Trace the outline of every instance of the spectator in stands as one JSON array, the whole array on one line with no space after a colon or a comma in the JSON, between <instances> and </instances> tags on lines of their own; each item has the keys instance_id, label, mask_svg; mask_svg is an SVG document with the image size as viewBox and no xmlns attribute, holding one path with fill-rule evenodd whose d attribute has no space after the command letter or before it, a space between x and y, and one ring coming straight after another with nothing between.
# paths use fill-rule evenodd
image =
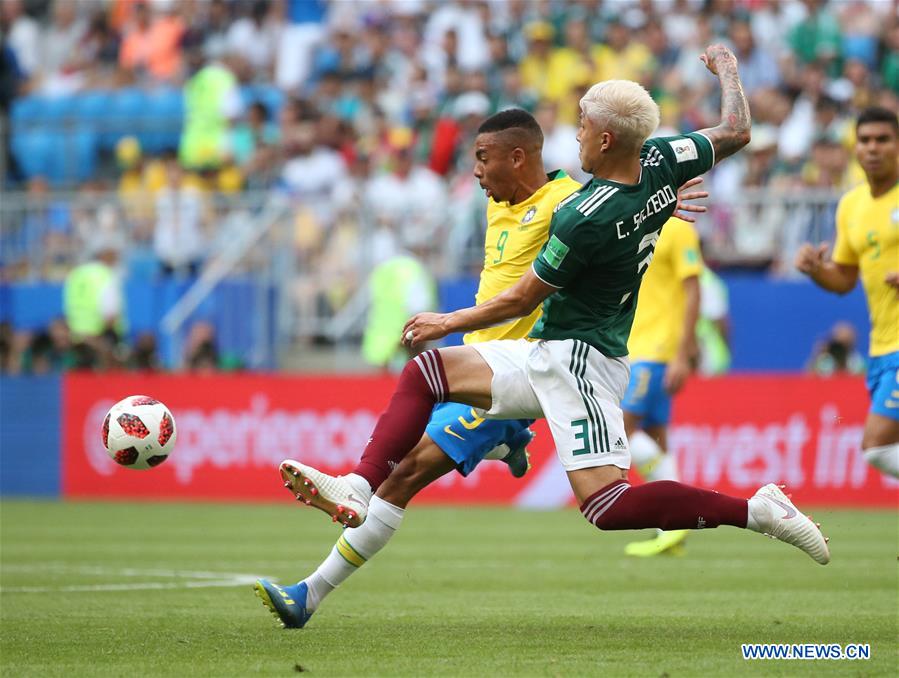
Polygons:
<instances>
[{"instance_id":1,"label":"spectator in stands","mask_svg":"<svg viewBox=\"0 0 899 678\"><path fill-rule=\"evenodd\" d=\"M577 129L571 125L558 123L557 103L546 100L539 104L535 112L535 117L543 131L544 136L543 155L545 167L550 170L561 169L574 178L585 181L587 176L583 171L578 158L579 150L579 144L577 140Z\"/></svg>"},{"instance_id":2,"label":"spectator in stands","mask_svg":"<svg viewBox=\"0 0 899 678\"><path fill-rule=\"evenodd\" d=\"M814 63L825 64L826 70L835 76L838 72L842 38L839 23L823 0L801 0L807 11L806 17L795 26L789 36L789 46L800 69Z\"/></svg>"},{"instance_id":3,"label":"spectator in stands","mask_svg":"<svg viewBox=\"0 0 899 678\"><path fill-rule=\"evenodd\" d=\"M23 0L6 0L0 4L0 19L3 27L4 41L15 55L15 60L23 75L28 78L38 75L40 71L41 32L39 23L25 11Z\"/></svg>"},{"instance_id":4,"label":"spectator in stands","mask_svg":"<svg viewBox=\"0 0 899 678\"><path fill-rule=\"evenodd\" d=\"M304 85L312 72L312 56L314 48L321 43L324 37L323 21L326 9L324 0L285 0L283 4L285 15L285 22L279 42L275 73L275 81L282 90L290 92L296 91Z\"/></svg>"},{"instance_id":5,"label":"spectator in stands","mask_svg":"<svg viewBox=\"0 0 899 678\"><path fill-rule=\"evenodd\" d=\"M240 54L248 63L256 79L270 81L274 71L274 59L281 29L281 19L273 12L273 5L267 0L253 0L249 5L247 14L239 18L231 24L228 30L226 40L227 52L234 54Z\"/></svg>"},{"instance_id":6,"label":"spectator in stands","mask_svg":"<svg viewBox=\"0 0 899 678\"><path fill-rule=\"evenodd\" d=\"M187 52L197 50L204 54L223 54L227 52L227 35L231 24L230 5L224 0L208 0L189 5L194 11L185 14L185 33L182 40L183 49Z\"/></svg>"},{"instance_id":7,"label":"spectator in stands","mask_svg":"<svg viewBox=\"0 0 899 678\"><path fill-rule=\"evenodd\" d=\"M79 14L80 9L77 3L60 0L56 0L52 7L52 19L50 24L42 30L39 55L40 89L49 95L66 94L79 89L85 84L84 76L79 48L87 32L88 24Z\"/></svg>"},{"instance_id":8,"label":"spectator in stands","mask_svg":"<svg viewBox=\"0 0 899 678\"><path fill-rule=\"evenodd\" d=\"M825 93L826 73L822 65L815 63L804 65L801 76L801 89L798 96L794 101L789 115L782 125L779 132L778 151L781 159L796 169L800 167L803 159L809 151L816 134L814 119L816 106Z\"/></svg>"},{"instance_id":9,"label":"spectator in stands","mask_svg":"<svg viewBox=\"0 0 899 678\"><path fill-rule=\"evenodd\" d=\"M0 117L7 120L12 102L24 88L27 82L26 76L20 67L16 54L7 40L4 30L0 26ZM22 181L25 177L17 158L11 151L10 146L11 126L3 123L0 127L0 159L7 171L5 176L0 177L0 189L8 181L15 183Z\"/></svg>"},{"instance_id":10,"label":"spectator in stands","mask_svg":"<svg viewBox=\"0 0 899 678\"><path fill-rule=\"evenodd\" d=\"M446 187L437 175L426 167L414 163L412 151L413 138L410 129L398 128L392 131L390 142L392 152L390 171L376 176L371 179L366 190L366 203L375 219L397 234L400 246L408 239L421 233L431 238L433 247L438 246L439 230L444 220L443 215L446 204Z\"/></svg>"},{"instance_id":11,"label":"spectator in stands","mask_svg":"<svg viewBox=\"0 0 899 678\"><path fill-rule=\"evenodd\" d=\"M546 22L536 22L528 24L524 29L528 42L527 55L519 62L519 69L524 86L534 92L541 98L549 98L553 83L550 78L555 30L551 24Z\"/></svg>"},{"instance_id":12,"label":"spectator in stands","mask_svg":"<svg viewBox=\"0 0 899 678\"><path fill-rule=\"evenodd\" d=\"M822 376L831 376L837 374L865 374L865 359L857 349L857 334L854 327L849 322L839 322L833 326L828 336L816 345L807 367L807 371Z\"/></svg>"},{"instance_id":13,"label":"spectator in stands","mask_svg":"<svg viewBox=\"0 0 899 678\"><path fill-rule=\"evenodd\" d=\"M487 65L489 56L486 29L480 3L476 0L460 0L452 3L439 3L435 10L428 14L423 35L423 47L446 44L445 39L451 32L454 36L450 43L454 48L446 55L450 63L456 64L464 71L474 71L482 69Z\"/></svg>"},{"instance_id":14,"label":"spectator in stands","mask_svg":"<svg viewBox=\"0 0 899 678\"><path fill-rule=\"evenodd\" d=\"M746 95L751 96L762 87L779 87L781 80L778 63L772 54L760 48L756 44L749 21L741 19L733 22L730 28L730 38L739 62L740 76Z\"/></svg>"},{"instance_id":15,"label":"spectator in stands","mask_svg":"<svg viewBox=\"0 0 899 678\"><path fill-rule=\"evenodd\" d=\"M271 121L269 110L264 103L257 101L248 106L245 118L232 128L230 138L230 156L245 178L248 187L263 188L269 178L268 173L272 159L277 152L276 147L280 141L280 133L278 125Z\"/></svg>"},{"instance_id":16,"label":"spectator in stands","mask_svg":"<svg viewBox=\"0 0 899 678\"><path fill-rule=\"evenodd\" d=\"M95 11L91 17L88 28L78 48L87 79L86 88L104 88L117 85L119 54L121 40L119 35L110 24L107 13L103 11Z\"/></svg>"},{"instance_id":17,"label":"spectator in stands","mask_svg":"<svg viewBox=\"0 0 899 678\"><path fill-rule=\"evenodd\" d=\"M67 324L71 332L73 343L89 342L108 332L118 337L125 336L126 322L121 273L119 269L120 255L123 245L123 239L119 233L98 233L88 244L88 250L91 256L90 260L73 268L66 278L63 291L64 312Z\"/></svg>"},{"instance_id":18,"label":"spectator in stands","mask_svg":"<svg viewBox=\"0 0 899 678\"><path fill-rule=\"evenodd\" d=\"M596 69L595 81L614 79L632 80L650 87L652 70L655 65L650 51L644 44L633 39L631 29L617 17L608 23L604 44L599 45L596 55Z\"/></svg>"},{"instance_id":19,"label":"spectator in stands","mask_svg":"<svg viewBox=\"0 0 899 678\"><path fill-rule=\"evenodd\" d=\"M185 345L185 354L184 363L187 370L198 372L211 372L217 370L220 366L220 354L218 348L215 327L209 322L198 322L191 326Z\"/></svg>"},{"instance_id":20,"label":"spectator in stands","mask_svg":"<svg viewBox=\"0 0 899 678\"><path fill-rule=\"evenodd\" d=\"M207 59L197 48L188 53L188 67L191 74L184 86L185 117L178 158L186 169L217 169L224 161L228 146L228 138L231 122L239 117L242 111L242 104L237 80L227 54Z\"/></svg>"},{"instance_id":21,"label":"spectator in stands","mask_svg":"<svg viewBox=\"0 0 899 678\"><path fill-rule=\"evenodd\" d=\"M185 173L177 158L170 156L166 163L167 185L158 192L156 199L156 222L153 241L154 250L161 266L163 276L182 275L197 276L205 254L206 244L204 225L207 209L203 195L197 187L186 182Z\"/></svg>"},{"instance_id":22,"label":"spectator in stands","mask_svg":"<svg viewBox=\"0 0 899 678\"><path fill-rule=\"evenodd\" d=\"M74 365L74 357L71 344L69 329L64 319L58 317L52 321L47 329L34 335L23 358L23 367L26 372L34 374L46 374L70 368Z\"/></svg>"},{"instance_id":23,"label":"spectator in stands","mask_svg":"<svg viewBox=\"0 0 899 678\"><path fill-rule=\"evenodd\" d=\"M881 72L884 86L888 88L899 96L899 21L894 21L893 25L888 30L884 42L885 52Z\"/></svg>"},{"instance_id":24,"label":"spectator in stands","mask_svg":"<svg viewBox=\"0 0 899 678\"><path fill-rule=\"evenodd\" d=\"M5 374L14 374L18 372L18 360L14 353L14 333L11 323L3 320L0 324L0 373Z\"/></svg>"},{"instance_id":25,"label":"spectator in stands","mask_svg":"<svg viewBox=\"0 0 899 678\"><path fill-rule=\"evenodd\" d=\"M129 359L129 367L134 370L141 371L158 371L160 368L160 363L157 351L157 343L155 335L149 332L141 332L135 340L134 346Z\"/></svg>"},{"instance_id":26,"label":"spectator in stands","mask_svg":"<svg viewBox=\"0 0 899 678\"><path fill-rule=\"evenodd\" d=\"M178 13L178 6L174 3L162 5L163 13L154 17L152 5L142 0L134 4L133 21L124 34L119 57L120 64L136 81L141 82L147 79L166 82L175 82L181 73L182 65L181 43L187 28Z\"/></svg>"}]
</instances>

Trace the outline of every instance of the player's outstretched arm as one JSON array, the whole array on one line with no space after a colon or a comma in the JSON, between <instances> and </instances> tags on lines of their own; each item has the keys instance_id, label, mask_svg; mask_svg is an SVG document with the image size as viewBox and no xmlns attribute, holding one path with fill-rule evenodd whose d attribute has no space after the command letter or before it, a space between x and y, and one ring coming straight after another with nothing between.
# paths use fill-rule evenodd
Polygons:
<instances>
[{"instance_id":1,"label":"player's outstretched arm","mask_svg":"<svg viewBox=\"0 0 899 678\"><path fill-rule=\"evenodd\" d=\"M527 316L545 299L558 290L537 277L533 269L529 269L513 286L482 304L445 314L431 313L420 313L409 320L403 330L403 343L409 345L439 339L454 332L470 331L493 326L515 318Z\"/></svg>"},{"instance_id":2,"label":"player's outstretched arm","mask_svg":"<svg viewBox=\"0 0 899 678\"><path fill-rule=\"evenodd\" d=\"M700 58L711 73L718 76L721 89L721 122L716 127L701 130L702 134L709 138L714 148L716 163L733 154L749 143L751 134L751 119L748 101L745 95L739 76L736 56L724 45L717 44L709 46Z\"/></svg>"},{"instance_id":3,"label":"player's outstretched arm","mask_svg":"<svg viewBox=\"0 0 899 678\"><path fill-rule=\"evenodd\" d=\"M795 261L795 265L798 270L808 276L819 286L829 291L841 294L846 294L854 288L858 279L858 267L839 263L824 258L829 246L826 242L815 246L805 242L798 250Z\"/></svg>"}]
</instances>

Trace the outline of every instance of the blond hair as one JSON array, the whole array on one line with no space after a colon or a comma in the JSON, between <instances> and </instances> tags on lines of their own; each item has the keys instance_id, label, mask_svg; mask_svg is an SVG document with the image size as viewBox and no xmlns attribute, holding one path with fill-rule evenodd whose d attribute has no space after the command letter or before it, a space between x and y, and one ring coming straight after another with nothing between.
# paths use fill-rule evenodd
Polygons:
<instances>
[{"instance_id":1,"label":"blond hair","mask_svg":"<svg viewBox=\"0 0 899 678\"><path fill-rule=\"evenodd\" d=\"M580 100L580 107L583 114L604 129L611 131L622 144L636 148L640 147L658 127L660 120L659 108L646 89L636 82L625 80L608 80L593 85Z\"/></svg>"}]
</instances>

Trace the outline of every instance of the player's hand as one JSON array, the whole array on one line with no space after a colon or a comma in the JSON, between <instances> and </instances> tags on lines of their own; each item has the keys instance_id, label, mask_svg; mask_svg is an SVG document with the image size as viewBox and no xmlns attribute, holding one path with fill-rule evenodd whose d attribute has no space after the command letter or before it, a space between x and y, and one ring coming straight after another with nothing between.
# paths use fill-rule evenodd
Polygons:
<instances>
[{"instance_id":1,"label":"player's hand","mask_svg":"<svg viewBox=\"0 0 899 678\"><path fill-rule=\"evenodd\" d=\"M673 216L690 223L695 223L696 219L689 213L705 213L707 209L706 205L698 205L688 204L687 201L703 199L709 196L708 191L689 191L688 189L703 182L703 177L696 177L683 184L678 190L678 201Z\"/></svg>"},{"instance_id":2,"label":"player's hand","mask_svg":"<svg viewBox=\"0 0 899 678\"><path fill-rule=\"evenodd\" d=\"M736 64L736 57L729 48L722 44L715 44L707 47L704 54L700 55L701 60L709 71L715 75L719 75L718 64L724 61L731 61Z\"/></svg>"},{"instance_id":3,"label":"player's hand","mask_svg":"<svg viewBox=\"0 0 899 678\"><path fill-rule=\"evenodd\" d=\"M664 375L663 384L667 393L673 395L682 389L692 370L688 360L678 357L668 364Z\"/></svg>"},{"instance_id":4,"label":"player's hand","mask_svg":"<svg viewBox=\"0 0 899 678\"><path fill-rule=\"evenodd\" d=\"M408 347L425 342L442 338L449 334L446 325L446 321L450 314L443 314L426 312L417 314L407 322L403 329L402 338L402 343Z\"/></svg>"},{"instance_id":5,"label":"player's hand","mask_svg":"<svg viewBox=\"0 0 899 678\"><path fill-rule=\"evenodd\" d=\"M821 243L816 246L806 243L799 248L795 260L795 266L801 272L809 276L814 276L823 265L825 255L829 246L829 243Z\"/></svg>"}]
</instances>

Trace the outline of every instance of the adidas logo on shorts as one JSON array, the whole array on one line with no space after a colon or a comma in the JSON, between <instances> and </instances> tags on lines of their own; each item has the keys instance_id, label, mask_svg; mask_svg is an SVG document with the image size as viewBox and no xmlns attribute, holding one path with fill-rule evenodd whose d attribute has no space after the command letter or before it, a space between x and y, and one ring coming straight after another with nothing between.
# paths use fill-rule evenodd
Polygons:
<instances>
[{"instance_id":1,"label":"adidas logo on shorts","mask_svg":"<svg viewBox=\"0 0 899 678\"><path fill-rule=\"evenodd\" d=\"M614 449L617 450L622 450L626 449L626 446L624 442L620 436L615 443L614 445Z\"/></svg>"}]
</instances>

